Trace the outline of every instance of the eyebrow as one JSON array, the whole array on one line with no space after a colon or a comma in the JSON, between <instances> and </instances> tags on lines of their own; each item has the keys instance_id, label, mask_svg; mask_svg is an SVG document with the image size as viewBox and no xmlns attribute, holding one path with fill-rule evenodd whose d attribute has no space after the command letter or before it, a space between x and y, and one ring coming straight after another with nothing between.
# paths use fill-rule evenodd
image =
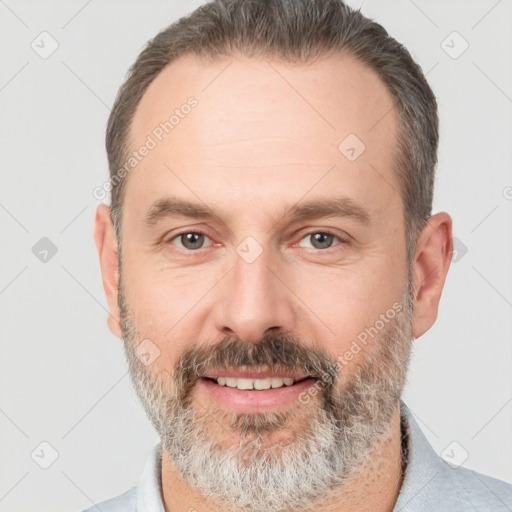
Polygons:
<instances>
[{"instance_id":1,"label":"eyebrow","mask_svg":"<svg viewBox=\"0 0 512 512\"><path fill-rule=\"evenodd\" d=\"M364 225L369 225L371 218L369 212L363 207L350 198L346 197L341 197L322 200L314 200L297 204L285 209L279 223L283 219L293 222L329 217L352 218ZM161 220L166 218L183 217L206 220L212 220L221 218L209 208L203 204L171 197L157 200L150 208L144 217L144 223L149 226L153 226Z\"/></svg>"}]
</instances>

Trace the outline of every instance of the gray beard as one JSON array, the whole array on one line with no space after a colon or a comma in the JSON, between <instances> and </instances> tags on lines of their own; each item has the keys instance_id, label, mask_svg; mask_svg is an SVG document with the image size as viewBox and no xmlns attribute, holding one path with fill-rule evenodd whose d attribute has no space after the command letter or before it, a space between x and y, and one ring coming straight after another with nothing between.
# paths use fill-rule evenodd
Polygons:
<instances>
[{"instance_id":1,"label":"gray beard","mask_svg":"<svg viewBox=\"0 0 512 512\"><path fill-rule=\"evenodd\" d=\"M333 374L337 361L321 350L306 349L293 338L274 335L264 338L260 344L243 344L238 340L226 339L214 346L187 350L170 374L164 372L158 375L140 361L134 350L140 341L129 314L120 283L119 287L122 331L132 383L150 419L161 437L162 445L185 480L205 497L223 501L222 509L231 511L276 512L306 510L328 498L334 491L350 481L370 463L371 450L388 434L392 416L398 406L404 384L411 348L412 334L413 292L410 278L400 311L360 352L361 361L348 378L344 379L344 368ZM275 368L296 369L301 366L320 376L317 396L308 403L284 411L243 414L220 410L195 411L192 397L200 368L221 367L220 363L257 365L266 364ZM267 435L285 428L296 429L300 429L290 442L269 445ZM214 437L211 428L215 421L227 432L238 435L240 442L235 445L227 445ZM291 366L290 361L300 363Z\"/></svg>"}]
</instances>

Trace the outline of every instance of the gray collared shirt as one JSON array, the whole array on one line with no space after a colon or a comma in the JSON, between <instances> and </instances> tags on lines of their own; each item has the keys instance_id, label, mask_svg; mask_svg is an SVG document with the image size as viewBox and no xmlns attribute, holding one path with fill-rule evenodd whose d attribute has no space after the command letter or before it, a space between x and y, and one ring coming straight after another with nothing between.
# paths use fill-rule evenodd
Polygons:
<instances>
[{"instance_id":1,"label":"gray collared shirt","mask_svg":"<svg viewBox=\"0 0 512 512\"><path fill-rule=\"evenodd\" d=\"M450 465L437 455L427 440L405 403L401 400L401 412L402 428L407 448L407 465L400 493L392 512L512 512L512 485L460 466L456 467ZM88 509L84 512L159 512L165 512L161 488L161 451L159 443L153 449L147 461L138 485L117 497L110 499Z\"/></svg>"}]
</instances>

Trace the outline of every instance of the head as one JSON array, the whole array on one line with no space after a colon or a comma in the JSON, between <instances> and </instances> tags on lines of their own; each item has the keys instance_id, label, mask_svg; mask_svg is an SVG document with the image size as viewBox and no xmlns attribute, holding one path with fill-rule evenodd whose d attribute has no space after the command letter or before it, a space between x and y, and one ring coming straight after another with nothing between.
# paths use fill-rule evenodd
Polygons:
<instances>
[{"instance_id":1,"label":"head","mask_svg":"<svg viewBox=\"0 0 512 512\"><path fill-rule=\"evenodd\" d=\"M434 95L410 54L379 25L338 1L218 1L203 5L156 36L139 55L117 97L107 128L107 147L112 187L112 203L98 206L95 234L110 311L109 327L124 340L134 385L180 474L205 494L257 510L284 510L318 502L334 484L346 482L363 467L370 451L385 435L403 389L411 341L429 329L434 322L451 255L451 219L446 213L431 214L438 136L438 119ZM223 399L211 377L242 369L308 377L297 385L296 399L242 406ZM274 491L262 494L260 486L268 484Z\"/></svg>"}]
</instances>

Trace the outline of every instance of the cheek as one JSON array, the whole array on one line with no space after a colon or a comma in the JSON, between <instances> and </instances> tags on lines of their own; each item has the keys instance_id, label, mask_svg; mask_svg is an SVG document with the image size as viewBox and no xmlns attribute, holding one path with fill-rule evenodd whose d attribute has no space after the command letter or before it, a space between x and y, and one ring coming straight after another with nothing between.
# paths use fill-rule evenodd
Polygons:
<instances>
[{"instance_id":1,"label":"cheek","mask_svg":"<svg viewBox=\"0 0 512 512\"><path fill-rule=\"evenodd\" d=\"M357 269L336 269L326 278L325 274L320 278L312 276L307 280L296 278L297 294L305 305L306 309L304 313L310 324L304 326L306 332L311 332L317 342L322 346L335 358L343 354L353 346L357 339L364 339L369 330L375 334L375 324L380 332L382 315L392 318L395 313L393 306L401 297L402 276L393 275L382 259L374 268ZM378 334L368 338L369 343L378 338ZM354 361L359 359L354 356Z\"/></svg>"},{"instance_id":2,"label":"cheek","mask_svg":"<svg viewBox=\"0 0 512 512\"><path fill-rule=\"evenodd\" d=\"M184 352L198 337L201 326L205 322L202 305L208 302L205 296L206 291L212 288L218 279L214 272L178 271L166 272L165 269L155 268L149 263L144 265L144 255L132 255L123 266L123 275L124 291L132 321L138 333L136 344L147 338L158 347L160 355L154 366L170 369Z\"/></svg>"}]
</instances>

